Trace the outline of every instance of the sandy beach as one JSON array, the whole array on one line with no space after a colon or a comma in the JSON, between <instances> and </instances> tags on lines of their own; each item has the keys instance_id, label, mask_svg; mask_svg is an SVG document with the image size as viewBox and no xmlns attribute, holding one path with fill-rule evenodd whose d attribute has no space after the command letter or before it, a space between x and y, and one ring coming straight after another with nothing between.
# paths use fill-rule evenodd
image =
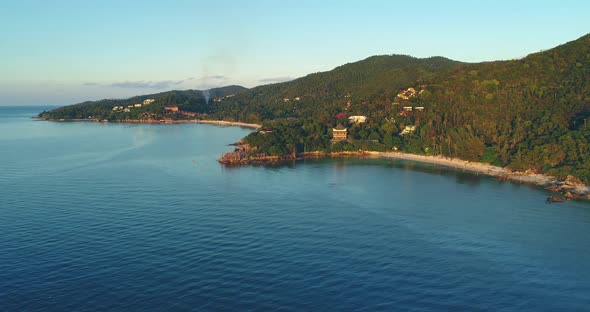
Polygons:
<instances>
[{"instance_id":1,"label":"sandy beach","mask_svg":"<svg viewBox=\"0 0 590 312\"><path fill-rule=\"evenodd\" d=\"M378 158L388 158L408 160L433 164L476 172L493 176L497 176L511 173L510 171L504 168L483 163L471 162L459 159L448 158L440 156L427 156L396 152L367 152L369 157Z\"/></svg>"},{"instance_id":2,"label":"sandy beach","mask_svg":"<svg viewBox=\"0 0 590 312\"><path fill-rule=\"evenodd\" d=\"M514 171L505 168L483 163L468 161L440 156L427 156L396 152L366 152L369 158L381 158L400 159L426 163L449 167L484 174L502 179L511 180L517 182L531 184L548 188L555 188L553 191L567 192L572 193L574 197L590 199L590 186L577 182L573 182L569 178L564 181L560 181L555 177L548 175Z\"/></svg>"},{"instance_id":3,"label":"sandy beach","mask_svg":"<svg viewBox=\"0 0 590 312\"><path fill-rule=\"evenodd\" d=\"M396 152L367 152L369 157L378 158L387 158L400 159L420 162L455 168L501 178L509 179L515 181L543 186L548 186L557 181L556 178L548 175L528 173L511 171L511 170L505 168L477 162L471 162L459 159L449 158L441 156L428 156L418 155Z\"/></svg>"}]
</instances>

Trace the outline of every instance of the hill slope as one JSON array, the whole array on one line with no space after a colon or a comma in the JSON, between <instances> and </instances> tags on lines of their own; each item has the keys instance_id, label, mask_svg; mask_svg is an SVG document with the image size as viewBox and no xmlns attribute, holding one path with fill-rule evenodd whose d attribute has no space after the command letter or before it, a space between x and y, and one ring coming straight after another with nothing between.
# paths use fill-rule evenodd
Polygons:
<instances>
[{"instance_id":1,"label":"hill slope","mask_svg":"<svg viewBox=\"0 0 590 312\"><path fill-rule=\"evenodd\" d=\"M389 150L393 148L416 154L439 154L475 161L482 161L519 170L530 169L559 176L571 174L590 183L590 127L588 118L590 114L590 34L545 52L532 54L519 60L466 64L453 63L430 71L410 67L374 71L370 79L359 76L343 67L326 74L305 77L316 82L316 93L329 89L334 97L322 104L315 103L305 109L298 109L296 104L291 112L284 112L256 100L257 96L269 98L268 91L273 90L275 95L294 96L304 82L256 88L241 94L246 99L241 110L248 110L252 107L261 114L271 107L269 117L301 117L296 121L266 123L276 130L270 135L251 134L245 141L258 148L255 153L286 154L308 150L340 151L375 150ZM330 144L330 128L338 123L348 124L349 138L347 143ZM342 81L352 82L342 89L322 82L323 75L335 75L338 71L349 78ZM352 115L365 115L369 117L364 124L349 124L346 118L337 118ZM336 97L351 90L353 100ZM412 107L412 111L405 111L402 107ZM412 87L416 92L403 91ZM344 112L335 117L334 112ZM416 107L425 108L417 112Z\"/></svg>"},{"instance_id":2,"label":"hill slope","mask_svg":"<svg viewBox=\"0 0 590 312\"><path fill-rule=\"evenodd\" d=\"M422 59L401 55L384 55L370 57L364 60L340 66L330 71L311 74L292 81L256 87L243 92L229 101L225 101L216 106L214 110L217 117L254 122L265 120L281 118L308 118L314 116L323 115L325 119L342 110L342 106L349 102L353 105L377 100L393 93L399 89L420 80L428 79L437 73L447 71L462 63L439 57Z\"/></svg>"},{"instance_id":3,"label":"hill slope","mask_svg":"<svg viewBox=\"0 0 590 312\"><path fill-rule=\"evenodd\" d=\"M573 173L590 181L589 143L590 131L585 124L590 113L590 34L579 39L544 52L532 54L520 60L463 65L451 72L433 79L429 94L420 100L431 108L419 125L423 133L430 133L425 143L435 148L438 153L474 160L482 156L485 151L482 146L490 147L490 160L519 169L533 168L539 171L548 171Z\"/></svg>"}]
</instances>

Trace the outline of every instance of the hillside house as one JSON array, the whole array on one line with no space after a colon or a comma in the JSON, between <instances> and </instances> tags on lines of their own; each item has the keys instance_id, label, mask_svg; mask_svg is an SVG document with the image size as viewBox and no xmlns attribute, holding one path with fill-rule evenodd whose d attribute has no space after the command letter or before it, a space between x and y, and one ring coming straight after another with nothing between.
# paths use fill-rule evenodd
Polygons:
<instances>
[{"instance_id":1,"label":"hillside house","mask_svg":"<svg viewBox=\"0 0 590 312\"><path fill-rule=\"evenodd\" d=\"M408 100L418 94L416 90L413 88L411 87L406 90L404 90L397 94L397 98L398 97L404 100Z\"/></svg>"},{"instance_id":2,"label":"hillside house","mask_svg":"<svg viewBox=\"0 0 590 312\"><path fill-rule=\"evenodd\" d=\"M410 112L413 110L413 107L410 106L406 106L402 108L404 109L402 110Z\"/></svg>"},{"instance_id":3,"label":"hillside house","mask_svg":"<svg viewBox=\"0 0 590 312\"><path fill-rule=\"evenodd\" d=\"M180 111L179 110L178 106L165 106L164 109L168 111L176 112Z\"/></svg>"},{"instance_id":4,"label":"hillside house","mask_svg":"<svg viewBox=\"0 0 590 312\"><path fill-rule=\"evenodd\" d=\"M401 133L400 134L400 135L404 136L403 135L411 133L415 131L416 130L416 126L405 126L405 127Z\"/></svg>"},{"instance_id":5,"label":"hillside house","mask_svg":"<svg viewBox=\"0 0 590 312\"><path fill-rule=\"evenodd\" d=\"M365 116L351 116L348 118L350 123L364 123L366 121L367 117Z\"/></svg>"},{"instance_id":6,"label":"hillside house","mask_svg":"<svg viewBox=\"0 0 590 312\"><path fill-rule=\"evenodd\" d=\"M156 101L153 99L147 99L143 101L143 105L148 105Z\"/></svg>"},{"instance_id":7,"label":"hillside house","mask_svg":"<svg viewBox=\"0 0 590 312\"><path fill-rule=\"evenodd\" d=\"M347 140L347 128L346 128L340 124L339 124L334 128L332 129L332 133L333 141L336 142L340 141Z\"/></svg>"},{"instance_id":8,"label":"hillside house","mask_svg":"<svg viewBox=\"0 0 590 312\"><path fill-rule=\"evenodd\" d=\"M415 110L420 112L424 111L424 107L414 107Z\"/></svg>"},{"instance_id":9,"label":"hillside house","mask_svg":"<svg viewBox=\"0 0 590 312\"><path fill-rule=\"evenodd\" d=\"M138 104L134 104L135 109L136 108L138 108L142 107L142 104L141 103L136 103Z\"/></svg>"}]
</instances>

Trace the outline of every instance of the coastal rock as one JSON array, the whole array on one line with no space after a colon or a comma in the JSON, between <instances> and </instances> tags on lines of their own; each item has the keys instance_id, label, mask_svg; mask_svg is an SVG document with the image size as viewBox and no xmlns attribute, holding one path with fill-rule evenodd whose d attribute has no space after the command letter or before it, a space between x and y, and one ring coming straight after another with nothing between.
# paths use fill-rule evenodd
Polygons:
<instances>
[{"instance_id":1,"label":"coastal rock","mask_svg":"<svg viewBox=\"0 0 590 312\"><path fill-rule=\"evenodd\" d=\"M547 198L546 202L549 203L559 203L564 201L563 199L558 197L552 196L551 196Z\"/></svg>"},{"instance_id":2,"label":"coastal rock","mask_svg":"<svg viewBox=\"0 0 590 312\"><path fill-rule=\"evenodd\" d=\"M569 175L568 175L564 181L565 184L571 186L581 186L585 184L579 179L573 176Z\"/></svg>"},{"instance_id":3,"label":"coastal rock","mask_svg":"<svg viewBox=\"0 0 590 312\"><path fill-rule=\"evenodd\" d=\"M509 174L500 174L496 176L496 180L497 179L501 181L506 181L510 179L510 178Z\"/></svg>"},{"instance_id":4,"label":"coastal rock","mask_svg":"<svg viewBox=\"0 0 590 312\"><path fill-rule=\"evenodd\" d=\"M254 148L247 144L241 144L231 152L226 153L221 156L218 160L219 163L226 165L239 165L252 164L275 163L282 160L296 159L294 156L288 155L283 157L268 155L264 153L259 153L257 148Z\"/></svg>"}]
</instances>

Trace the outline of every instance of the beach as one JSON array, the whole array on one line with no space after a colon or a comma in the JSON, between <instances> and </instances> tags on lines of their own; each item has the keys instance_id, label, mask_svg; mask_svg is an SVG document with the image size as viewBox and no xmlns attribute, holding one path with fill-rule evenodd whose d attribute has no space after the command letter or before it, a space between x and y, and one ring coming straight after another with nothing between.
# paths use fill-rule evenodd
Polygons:
<instances>
[{"instance_id":1,"label":"beach","mask_svg":"<svg viewBox=\"0 0 590 312\"><path fill-rule=\"evenodd\" d=\"M367 151L368 157L379 158L387 158L400 159L433 164L465 170L485 174L492 176L497 176L511 173L508 169L483 163L475 162L471 162L459 159L443 157L444 156L428 156L397 152L373 152ZM539 179L539 182L544 181L544 179Z\"/></svg>"},{"instance_id":2,"label":"beach","mask_svg":"<svg viewBox=\"0 0 590 312\"><path fill-rule=\"evenodd\" d=\"M459 159L440 156L428 156L411 154L399 152L366 152L367 157L372 158L383 158L407 160L438 165L484 174L502 179L541 186L551 190L564 193L568 198L568 192L572 198L583 198L590 199L590 187L569 177L562 181L553 176L529 172L513 171L509 169L484 163L466 161Z\"/></svg>"}]
</instances>

